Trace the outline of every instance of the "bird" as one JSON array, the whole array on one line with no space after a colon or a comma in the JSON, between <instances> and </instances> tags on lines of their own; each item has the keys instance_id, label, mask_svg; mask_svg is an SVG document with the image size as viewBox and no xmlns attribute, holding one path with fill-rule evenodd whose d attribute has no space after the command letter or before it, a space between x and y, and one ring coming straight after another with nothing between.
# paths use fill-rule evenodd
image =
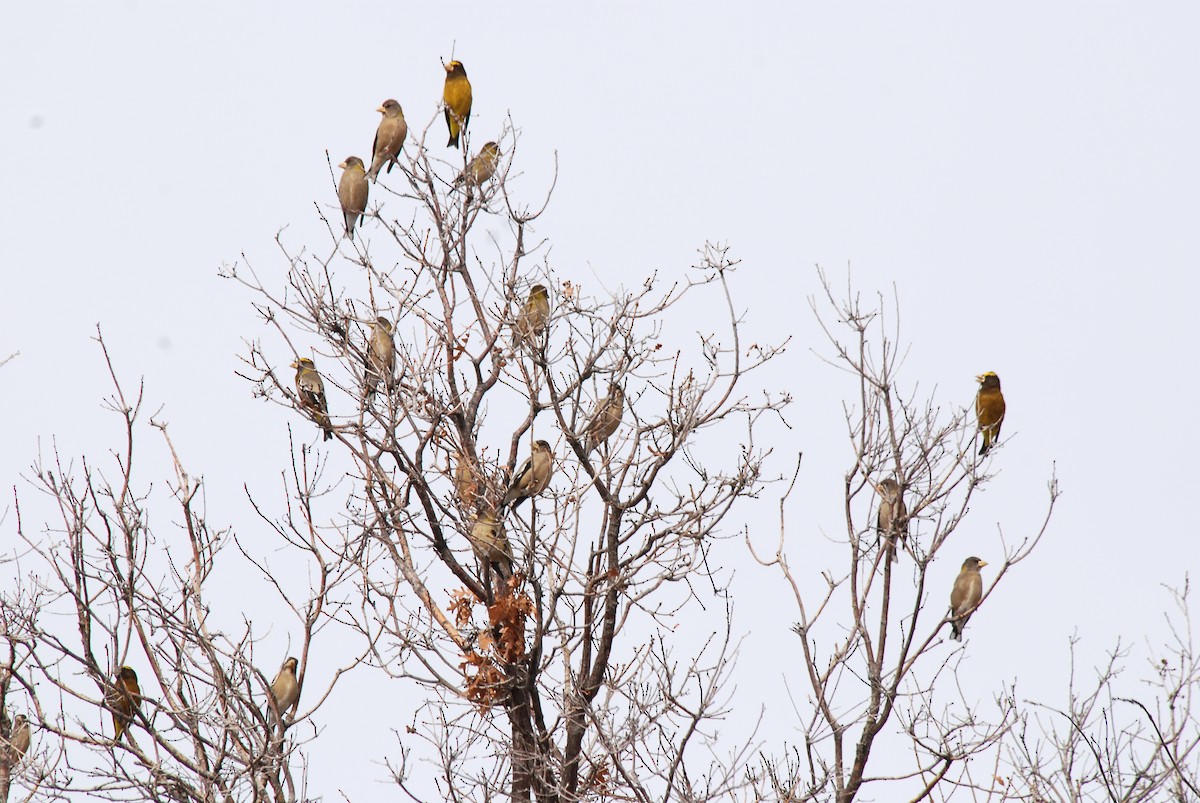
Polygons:
<instances>
[{"instance_id":1,"label":"bird","mask_svg":"<svg viewBox=\"0 0 1200 803\"><path fill-rule=\"evenodd\" d=\"M523 500L541 493L547 488L553 472L553 456L550 444L544 440L537 440L534 444L530 455L515 473L502 502L502 508L511 505L514 510Z\"/></svg>"},{"instance_id":2,"label":"bird","mask_svg":"<svg viewBox=\"0 0 1200 803\"><path fill-rule=\"evenodd\" d=\"M281 718L298 702L300 691L297 675L298 661L293 657L288 657L283 663L271 686L271 694L277 712Z\"/></svg>"},{"instance_id":3,"label":"bird","mask_svg":"<svg viewBox=\"0 0 1200 803\"><path fill-rule=\"evenodd\" d=\"M393 165L399 165L397 158L402 148L407 135L408 129L400 104L395 99L388 99L377 109L383 116L379 124L372 147L372 163L367 175L373 183L386 162L389 175Z\"/></svg>"},{"instance_id":4,"label":"bird","mask_svg":"<svg viewBox=\"0 0 1200 803\"><path fill-rule=\"evenodd\" d=\"M518 344L531 343L544 332L548 323L550 312L550 304L548 292L545 286L541 284L535 284L531 289L525 302L514 324L514 339Z\"/></svg>"},{"instance_id":5,"label":"bird","mask_svg":"<svg viewBox=\"0 0 1200 803\"><path fill-rule=\"evenodd\" d=\"M476 501L478 490L478 484L470 457L464 451L457 451L456 456L456 463L454 473L454 486L461 505L465 508L471 508Z\"/></svg>"},{"instance_id":6,"label":"bird","mask_svg":"<svg viewBox=\"0 0 1200 803\"><path fill-rule=\"evenodd\" d=\"M132 721L135 713L139 710L142 698L136 672L128 666L121 666L117 674L113 687L109 689L105 696L105 701L112 713L115 733L114 740L119 741L128 728Z\"/></svg>"},{"instance_id":7,"label":"bird","mask_svg":"<svg viewBox=\"0 0 1200 803\"><path fill-rule=\"evenodd\" d=\"M497 169L500 153L496 142L487 142L478 154L469 161L465 170L455 179L452 189L467 183L469 192L471 186L478 187L493 177Z\"/></svg>"},{"instance_id":8,"label":"bird","mask_svg":"<svg viewBox=\"0 0 1200 803\"><path fill-rule=\"evenodd\" d=\"M597 406L584 431L584 443L585 453L590 453L614 434L619 426L623 414L624 396L622 388L616 382L610 382L608 394Z\"/></svg>"},{"instance_id":9,"label":"bird","mask_svg":"<svg viewBox=\"0 0 1200 803\"><path fill-rule=\"evenodd\" d=\"M982 599L983 583L979 570L988 564L979 558L972 556L965 560L953 587L951 597L951 639L961 641L963 631L974 609Z\"/></svg>"},{"instance_id":10,"label":"bird","mask_svg":"<svg viewBox=\"0 0 1200 803\"><path fill-rule=\"evenodd\" d=\"M449 131L448 146L458 148L460 136L466 129L470 118L472 102L472 89L464 67L460 61L454 60L444 66L446 74L443 95L445 106L445 117Z\"/></svg>"},{"instance_id":11,"label":"bird","mask_svg":"<svg viewBox=\"0 0 1200 803\"><path fill-rule=\"evenodd\" d=\"M338 195L345 222L345 234L353 241L355 226L365 212L368 198L369 186L363 162L357 156L350 156L338 165L343 171L338 188Z\"/></svg>"},{"instance_id":12,"label":"bird","mask_svg":"<svg viewBox=\"0 0 1200 803\"><path fill-rule=\"evenodd\" d=\"M373 325L366 355L366 382L368 395L373 393L381 381L385 383L389 393L393 388L396 356L393 335L393 326L388 318L379 316Z\"/></svg>"},{"instance_id":13,"label":"bird","mask_svg":"<svg viewBox=\"0 0 1200 803\"><path fill-rule=\"evenodd\" d=\"M993 372L987 372L975 378L980 384L976 399L976 410L979 428L983 436L983 443L979 453L981 456L987 453L995 441L999 438L1001 426L1004 419L1006 407L998 375Z\"/></svg>"},{"instance_id":14,"label":"bird","mask_svg":"<svg viewBox=\"0 0 1200 803\"><path fill-rule=\"evenodd\" d=\"M886 478L875 486L880 498L877 519L877 530L880 535L886 538L889 560L896 556L896 538L905 543L908 533L908 513L903 499L902 486L893 478Z\"/></svg>"},{"instance_id":15,"label":"bird","mask_svg":"<svg viewBox=\"0 0 1200 803\"><path fill-rule=\"evenodd\" d=\"M299 358L290 365L297 370L295 384L301 404L311 412L316 422L324 432L324 440L330 440L333 436L332 426L327 410L327 404L322 380L316 369L313 360L309 358Z\"/></svg>"},{"instance_id":16,"label":"bird","mask_svg":"<svg viewBox=\"0 0 1200 803\"><path fill-rule=\"evenodd\" d=\"M27 717L23 714L19 714L14 717L8 741L13 757L12 765L16 765L23 759L31 743L31 732Z\"/></svg>"},{"instance_id":17,"label":"bird","mask_svg":"<svg viewBox=\"0 0 1200 803\"><path fill-rule=\"evenodd\" d=\"M485 570L494 564L503 578L512 576L513 553L502 522L497 518L493 511L480 512L471 527L468 537L476 557L484 565Z\"/></svg>"}]
</instances>

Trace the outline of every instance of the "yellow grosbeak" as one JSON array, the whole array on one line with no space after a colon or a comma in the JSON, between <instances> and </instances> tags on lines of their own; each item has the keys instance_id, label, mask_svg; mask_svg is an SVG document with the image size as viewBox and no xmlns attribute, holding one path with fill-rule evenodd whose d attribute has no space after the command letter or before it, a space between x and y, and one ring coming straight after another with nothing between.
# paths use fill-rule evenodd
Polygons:
<instances>
[{"instance_id":1,"label":"yellow grosbeak","mask_svg":"<svg viewBox=\"0 0 1200 803\"><path fill-rule=\"evenodd\" d=\"M979 428L983 436L983 443L979 454L984 456L998 438L1005 414L1006 407L998 376L993 372L988 372L975 378L980 384L976 399L976 409Z\"/></svg>"},{"instance_id":2,"label":"yellow grosbeak","mask_svg":"<svg viewBox=\"0 0 1200 803\"><path fill-rule=\"evenodd\" d=\"M377 317L371 333L366 356L366 382L368 396L373 393L381 381L385 383L389 392L394 388L395 357L396 359L393 335L393 326L387 317Z\"/></svg>"},{"instance_id":3,"label":"yellow grosbeak","mask_svg":"<svg viewBox=\"0 0 1200 803\"><path fill-rule=\"evenodd\" d=\"M896 540L906 541L908 530L907 510L904 501L900 484L894 478L886 478L876 486L880 499L877 517L877 531L886 541L889 559L894 559L896 552Z\"/></svg>"},{"instance_id":4,"label":"yellow grosbeak","mask_svg":"<svg viewBox=\"0 0 1200 803\"><path fill-rule=\"evenodd\" d=\"M119 670L115 679L113 687L106 693L105 700L112 713L115 733L114 740L120 740L132 721L135 713L139 708L142 699L136 673L133 669L127 666L122 666Z\"/></svg>"},{"instance_id":5,"label":"yellow grosbeak","mask_svg":"<svg viewBox=\"0 0 1200 803\"><path fill-rule=\"evenodd\" d=\"M449 132L448 146L459 147L460 134L465 132L470 118L472 102L472 89L462 62L455 60L444 66L446 74L443 95L445 107L444 113Z\"/></svg>"},{"instance_id":6,"label":"yellow grosbeak","mask_svg":"<svg viewBox=\"0 0 1200 803\"><path fill-rule=\"evenodd\" d=\"M11 748L14 766L20 762L28 751L31 741L31 731L26 715L18 714L13 720L8 741L9 747Z\"/></svg>"},{"instance_id":7,"label":"yellow grosbeak","mask_svg":"<svg viewBox=\"0 0 1200 803\"><path fill-rule=\"evenodd\" d=\"M324 432L324 439L328 440L333 438L332 426L327 410L327 404L322 380L316 369L313 360L306 358L299 358L290 365L297 370L295 381L297 393L302 406L309 410L316 422Z\"/></svg>"},{"instance_id":8,"label":"yellow grosbeak","mask_svg":"<svg viewBox=\"0 0 1200 803\"><path fill-rule=\"evenodd\" d=\"M468 194L471 186L478 187L493 177L496 171L500 154L497 143L488 141L477 155L471 159L466 168L455 180L453 187L468 184Z\"/></svg>"},{"instance_id":9,"label":"yellow grosbeak","mask_svg":"<svg viewBox=\"0 0 1200 803\"><path fill-rule=\"evenodd\" d=\"M298 663L297 659L289 656L282 665L271 685L271 693L278 713L281 718L298 702L300 691L297 675Z\"/></svg>"},{"instance_id":10,"label":"yellow grosbeak","mask_svg":"<svg viewBox=\"0 0 1200 803\"><path fill-rule=\"evenodd\" d=\"M477 558L486 569L494 564L503 578L512 576L513 553L503 525L492 512L481 512L473 524L468 537Z\"/></svg>"},{"instance_id":11,"label":"yellow grosbeak","mask_svg":"<svg viewBox=\"0 0 1200 803\"><path fill-rule=\"evenodd\" d=\"M553 472L553 457L550 444L544 440L539 440L534 443L530 456L523 462L513 478L501 505L506 507L511 504L514 510L525 499L539 494L547 488Z\"/></svg>"},{"instance_id":12,"label":"yellow grosbeak","mask_svg":"<svg viewBox=\"0 0 1200 803\"><path fill-rule=\"evenodd\" d=\"M988 564L977 557L972 556L965 560L953 587L951 597L951 639L961 641L962 633L974 610L982 598L983 584L980 569Z\"/></svg>"},{"instance_id":13,"label":"yellow grosbeak","mask_svg":"<svg viewBox=\"0 0 1200 803\"><path fill-rule=\"evenodd\" d=\"M584 445L586 453L590 453L615 433L619 426L623 413L624 396L622 388L613 381L609 386L608 394L597 406L584 431Z\"/></svg>"},{"instance_id":14,"label":"yellow grosbeak","mask_svg":"<svg viewBox=\"0 0 1200 803\"><path fill-rule=\"evenodd\" d=\"M550 304L547 288L539 283L531 288L530 292L514 325L515 340L519 344L532 344L545 331L550 315Z\"/></svg>"},{"instance_id":15,"label":"yellow grosbeak","mask_svg":"<svg viewBox=\"0 0 1200 803\"><path fill-rule=\"evenodd\" d=\"M393 165L399 165L397 159L407 135L408 129L400 104L395 99L388 99L377 109L383 116L378 126L372 148L372 163L367 175L372 182L376 181L379 173L386 162L389 175Z\"/></svg>"},{"instance_id":16,"label":"yellow grosbeak","mask_svg":"<svg viewBox=\"0 0 1200 803\"><path fill-rule=\"evenodd\" d=\"M346 235L353 241L355 224L360 220L365 211L368 199L369 185L363 161L355 156L349 156L338 166L343 169L338 189L339 202L344 216Z\"/></svg>"},{"instance_id":17,"label":"yellow grosbeak","mask_svg":"<svg viewBox=\"0 0 1200 803\"><path fill-rule=\"evenodd\" d=\"M456 463L454 471L454 484L457 495L462 506L469 509L473 506L476 500L478 491L478 482L470 458L465 452L459 451L456 455Z\"/></svg>"}]
</instances>

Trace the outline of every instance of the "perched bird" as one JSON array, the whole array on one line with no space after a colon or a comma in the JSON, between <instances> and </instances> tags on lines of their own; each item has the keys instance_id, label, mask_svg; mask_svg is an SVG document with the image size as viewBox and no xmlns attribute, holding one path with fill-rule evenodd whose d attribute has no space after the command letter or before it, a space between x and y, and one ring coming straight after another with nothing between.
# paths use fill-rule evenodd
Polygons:
<instances>
[{"instance_id":1,"label":"perched bird","mask_svg":"<svg viewBox=\"0 0 1200 803\"><path fill-rule=\"evenodd\" d=\"M880 498L877 519L877 532L886 539L889 560L896 556L896 539L905 542L908 534L908 515L900 485L894 478L886 478L875 486Z\"/></svg>"},{"instance_id":2,"label":"perched bird","mask_svg":"<svg viewBox=\"0 0 1200 803\"><path fill-rule=\"evenodd\" d=\"M443 95L445 106L445 117L449 131L448 146L459 147L460 134L465 132L470 118L472 102L472 89L462 62L456 60L444 65L446 76Z\"/></svg>"},{"instance_id":3,"label":"perched bird","mask_svg":"<svg viewBox=\"0 0 1200 803\"><path fill-rule=\"evenodd\" d=\"M271 693L277 712L281 718L298 702L300 691L297 675L298 661L293 657L288 657L282 665L271 685Z\"/></svg>"},{"instance_id":4,"label":"perched bird","mask_svg":"<svg viewBox=\"0 0 1200 803\"><path fill-rule=\"evenodd\" d=\"M353 240L355 226L365 212L368 198L369 186L363 162L357 156L349 156L339 165L344 171L339 182L338 195L345 222L345 230L348 237Z\"/></svg>"},{"instance_id":5,"label":"perched bird","mask_svg":"<svg viewBox=\"0 0 1200 803\"><path fill-rule=\"evenodd\" d=\"M324 439L329 441L333 436L332 426L327 410L327 404L322 380L316 369L313 360L306 358L299 358L290 365L296 369L295 385L301 404L311 412L316 422L324 432Z\"/></svg>"},{"instance_id":6,"label":"perched bird","mask_svg":"<svg viewBox=\"0 0 1200 803\"><path fill-rule=\"evenodd\" d=\"M584 441L585 453L590 453L614 434L619 426L623 413L624 396L623 391L617 383L610 381L608 394L597 406L584 431Z\"/></svg>"},{"instance_id":7,"label":"perched bird","mask_svg":"<svg viewBox=\"0 0 1200 803\"><path fill-rule=\"evenodd\" d=\"M485 570L494 564L502 577L509 578L512 574L513 553L503 525L493 512L486 511L479 514L472 526L468 537L476 557L484 565Z\"/></svg>"},{"instance_id":8,"label":"perched bird","mask_svg":"<svg viewBox=\"0 0 1200 803\"><path fill-rule=\"evenodd\" d=\"M378 126L372 148L372 163L367 175L373 183L386 162L389 175L393 165L398 165L397 157L401 150L409 130L400 105L395 99L388 99L377 109L383 116Z\"/></svg>"},{"instance_id":9,"label":"perched bird","mask_svg":"<svg viewBox=\"0 0 1200 803\"><path fill-rule=\"evenodd\" d=\"M1006 407L998 376L995 372L988 372L975 378L980 384L976 399L976 409L979 428L983 436L983 443L979 454L984 455L999 437Z\"/></svg>"},{"instance_id":10,"label":"perched bird","mask_svg":"<svg viewBox=\"0 0 1200 803\"><path fill-rule=\"evenodd\" d=\"M14 765L20 762L27 752L31 742L31 733L29 724L26 716L18 713L13 720L8 742L11 749L13 758L12 763Z\"/></svg>"},{"instance_id":11,"label":"perched bird","mask_svg":"<svg viewBox=\"0 0 1200 803\"><path fill-rule=\"evenodd\" d=\"M514 331L515 339L518 344L532 344L545 330L548 323L550 312L550 304L548 292L545 286L540 284L535 284L532 288L514 325Z\"/></svg>"},{"instance_id":12,"label":"perched bird","mask_svg":"<svg viewBox=\"0 0 1200 803\"><path fill-rule=\"evenodd\" d=\"M982 598L983 584L980 569L988 564L977 557L972 556L966 559L954 584L951 596L951 624L952 630L951 639L961 641L963 631L974 609Z\"/></svg>"},{"instance_id":13,"label":"perched bird","mask_svg":"<svg viewBox=\"0 0 1200 803\"><path fill-rule=\"evenodd\" d=\"M465 452L459 451L456 455L456 464L454 472L454 484L457 495L462 506L469 509L473 506L476 500L478 491L478 481L470 458Z\"/></svg>"},{"instance_id":14,"label":"perched bird","mask_svg":"<svg viewBox=\"0 0 1200 803\"><path fill-rule=\"evenodd\" d=\"M553 457L550 444L544 440L539 440L534 443L530 456L523 462L511 481L502 503L503 508L511 504L514 510L523 500L541 493L547 488L553 472Z\"/></svg>"},{"instance_id":15,"label":"perched bird","mask_svg":"<svg viewBox=\"0 0 1200 803\"><path fill-rule=\"evenodd\" d=\"M396 357L393 336L393 326L387 317L377 317L371 333L366 356L366 383L368 396L373 393L381 381L385 383L389 392L393 389Z\"/></svg>"},{"instance_id":16,"label":"perched bird","mask_svg":"<svg viewBox=\"0 0 1200 803\"><path fill-rule=\"evenodd\" d=\"M467 184L469 193L470 187L478 187L493 177L497 169L500 153L496 142L487 142L479 153L470 160L466 168L455 180L452 188Z\"/></svg>"},{"instance_id":17,"label":"perched bird","mask_svg":"<svg viewBox=\"0 0 1200 803\"><path fill-rule=\"evenodd\" d=\"M135 713L140 708L141 696L137 675L133 669L127 666L122 666L117 673L113 687L109 689L105 696L105 701L112 713L115 733L114 740L119 741L131 723Z\"/></svg>"}]
</instances>

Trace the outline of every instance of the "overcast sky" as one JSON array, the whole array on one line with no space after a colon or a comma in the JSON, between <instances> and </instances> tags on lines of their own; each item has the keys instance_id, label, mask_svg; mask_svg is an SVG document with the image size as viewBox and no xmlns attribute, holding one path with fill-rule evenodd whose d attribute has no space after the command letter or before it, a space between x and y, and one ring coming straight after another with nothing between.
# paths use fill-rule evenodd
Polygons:
<instances>
[{"instance_id":1,"label":"overcast sky","mask_svg":"<svg viewBox=\"0 0 1200 803\"><path fill-rule=\"evenodd\" d=\"M13 4L0 27L0 141L9 160L0 205L5 290L0 296L0 357L19 352L0 372L0 480L28 495L20 476L55 436L63 454L101 456L122 434L101 399L111 391L93 335L98 322L127 386L145 378L148 410L160 409L190 470L206 478L209 516L246 534L255 528L242 483L277 494L290 414L256 400L235 373L244 339L263 336L246 293L217 275L220 266L248 261L266 276L284 276L276 235L298 249L328 242L314 203L328 213L337 200L325 157L368 156L381 100L398 98L413 132L432 122L430 141L443 156L440 59L461 58L475 87L471 129L477 143L498 135L509 118L520 131L515 186L531 203L542 196L558 163L557 189L536 233L553 243L547 260L560 276L595 287L639 284L648 274L682 275L706 240L727 243L742 262L734 291L756 341L792 340L788 353L756 382L795 394L774 469L785 472L800 449L805 455L787 538L797 566L807 545L839 531L840 478L852 463L841 414L855 387L813 355L827 352L806 300L819 291L816 264L867 294L898 292L908 356L904 376L947 406L972 403L976 373L997 371L1009 405L997 479L978 500L966 525L981 557L999 559L998 527L1012 540L1039 524L1052 469L1065 491L1047 539L971 623L965 666L983 694L1016 677L1031 697L1062 695L1068 636L1078 632L1092 664L1121 636L1136 644L1164 637L1165 582L1179 586L1198 555L1194 524L1183 514L1196 502L1189 406L1199 388L1194 345L1200 195L1199 12L1193 4L990 4L708 4L353 4ZM796 651L786 588L731 541L720 561L737 572L736 630L746 633L736 706L752 713L779 693ZM312 753L315 791L378 792L380 755L338 745L349 725L331 714ZM777 500L768 495L731 519L770 543L777 525ZM168 476L159 439L145 427L146 482ZM391 683L399 722L412 715L417 690ZM772 746L795 734L787 715L766 722ZM959 560L934 567L948 591ZM341 688L335 704L357 707L353 689ZM11 513L1 526L11 546L16 525ZM168 528L178 517L165 508L155 523ZM680 321L681 343L696 324Z\"/></svg>"}]
</instances>

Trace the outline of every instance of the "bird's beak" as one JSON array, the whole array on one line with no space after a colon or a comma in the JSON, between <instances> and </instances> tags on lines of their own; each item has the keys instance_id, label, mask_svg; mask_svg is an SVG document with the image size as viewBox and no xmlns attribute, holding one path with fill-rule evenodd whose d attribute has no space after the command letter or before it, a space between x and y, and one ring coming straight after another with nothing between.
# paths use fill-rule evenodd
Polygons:
<instances>
[{"instance_id":1,"label":"bird's beak","mask_svg":"<svg viewBox=\"0 0 1200 803\"><path fill-rule=\"evenodd\" d=\"M346 169L348 164L344 161L340 163L339 162L338 167L342 169Z\"/></svg>"},{"instance_id":2,"label":"bird's beak","mask_svg":"<svg viewBox=\"0 0 1200 803\"><path fill-rule=\"evenodd\" d=\"M294 360L290 365L291 368L298 368L299 364L298 360Z\"/></svg>"},{"instance_id":3,"label":"bird's beak","mask_svg":"<svg viewBox=\"0 0 1200 803\"><path fill-rule=\"evenodd\" d=\"M381 106L376 109L377 112L382 113L386 113L385 107Z\"/></svg>"},{"instance_id":4,"label":"bird's beak","mask_svg":"<svg viewBox=\"0 0 1200 803\"><path fill-rule=\"evenodd\" d=\"M452 67L448 64L443 64L443 66L444 70L448 73L452 72Z\"/></svg>"},{"instance_id":5,"label":"bird's beak","mask_svg":"<svg viewBox=\"0 0 1200 803\"><path fill-rule=\"evenodd\" d=\"M977 375L974 380L981 383L984 379L983 375Z\"/></svg>"},{"instance_id":6,"label":"bird's beak","mask_svg":"<svg viewBox=\"0 0 1200 803\"><path fill-rule=\"evenodd\" d=\"M987 566L989 564L985 561L980 559L979 563L979 567L982 568Z\"/></svg>"}]
</instances>

